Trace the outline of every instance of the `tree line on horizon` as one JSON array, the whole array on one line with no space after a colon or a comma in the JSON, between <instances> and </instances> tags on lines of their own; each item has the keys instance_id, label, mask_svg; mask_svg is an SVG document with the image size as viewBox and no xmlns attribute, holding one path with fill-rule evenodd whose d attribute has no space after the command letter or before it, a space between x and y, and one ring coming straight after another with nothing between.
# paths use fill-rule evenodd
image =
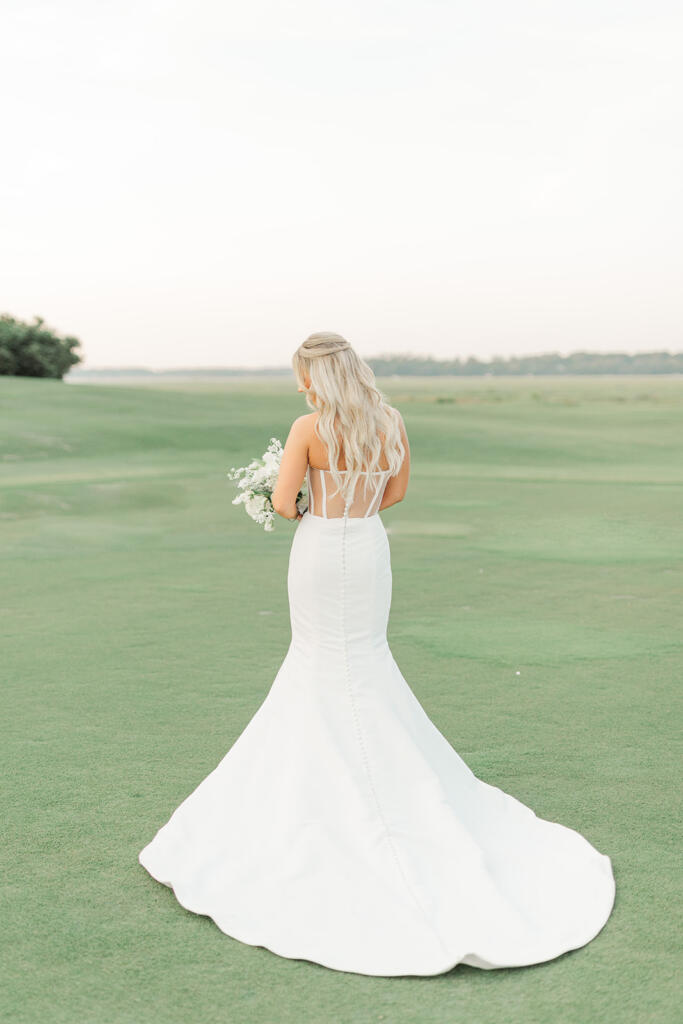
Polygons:
<instances>
[{"instance_id":1,"label":"tree line on horizon","mask_svg":"<svg viewBox=\"0 0 683 1024\"><path fill-rule=\"evenodd\" d=\"M485 362L474 357L448 360L407 354L388 355L365 359L377 376L405 375L434 376L524 375L573 374L644 374L683 373L683 352L671 353L664 351L639 353L631 355L627 353L598 353L587 351L578 351L565 356L555 352L525 356L497 357Z\"/></svg>"},{"instance_id":2,"label":"tree line on horizon","mask_svg":"<svg viewBox=\"0 0 683 1024\"><path fill-rule=\"evenodd\" d=\"M493 359L485 362L476 358L446 360L416 355L399 354L364 358L377 376L485 376L601 374L683 374L683 353L655 352L630 355L626 353L592 353L588 351L579 351L566 356L556 353ZM285 376L292 374L291 366L260 367L192 367L162 370L153 370L142 367L125 367L105 369L78 369L77 375L84 378L89 376L98 377L207 377Z\"/></svg>"},{"instance_id":3,"label":"tree line on horizon","mask_svg":"<svg viewBox=\"0 0 683 1024\"><path fill-rule=\"evenodd\" d=\"M563 356L555 352L524 356L495 357L487 361L474 357L447 359L400 353L365 358L377 376L490 376L588 374L683 374L683 352L673 353L662 351L629 354L624 352L598 353L582 350ZM74 336L62 336L37 316L32 323L22 321L3 313L0 317L0 375L53 378L60 379L83 359L77 351L81 344ZM201 367L159 371L154 371L141 367L124 367L107 370L78 369L77 376L220 376L283 375L292 373L290 365L256 368L232 367Z\"/></svg>"}]
</instances>

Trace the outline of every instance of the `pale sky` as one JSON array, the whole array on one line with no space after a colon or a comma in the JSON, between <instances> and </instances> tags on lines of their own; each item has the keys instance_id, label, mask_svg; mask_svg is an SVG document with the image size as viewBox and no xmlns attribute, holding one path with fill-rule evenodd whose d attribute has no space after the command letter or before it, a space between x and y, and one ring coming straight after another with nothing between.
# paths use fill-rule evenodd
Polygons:
<instances>
[{"instance_id":1,"label":"pale sky","mask_svg":"<svg viewBox=\"0 0 683 1024\"><path fill-rule=\"evenodd\" d=\"M468 0L247 0L4 0L0 14L0 73L3 157L0 161L0 310L25 319L41 314L50 325L81 338L87 367L287 365L295 348L313 330L339 331L366 357L392 352L483 358L541 352L682 350L683 8L678 0Z\"/></svg>"}]
</instances>

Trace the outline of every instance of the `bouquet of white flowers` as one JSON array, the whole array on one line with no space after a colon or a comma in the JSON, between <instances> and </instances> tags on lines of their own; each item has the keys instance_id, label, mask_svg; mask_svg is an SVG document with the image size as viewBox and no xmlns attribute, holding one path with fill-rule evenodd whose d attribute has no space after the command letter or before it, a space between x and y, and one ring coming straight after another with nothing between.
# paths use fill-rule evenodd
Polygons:
<instances>
[{"instance_id":1,"label":"bouquet of white flowers","mask_svg":"<svg viewBox=\"0 0 683 1024\"><path fill-rule=\"evenodd\" d=\"M227 475L229 479L236 481L240 492L231 504L244 504L246 511L253 520L263 526L265 531L273 531L275 514L271 500L278 478L283 451L283 446L277 438L273 437L261 459L255 459L246 467L232 468ZM298 492L296 503L298 512L303 514L307 509L309 503L305 481L302 490Z\"/></svg>"}]
</instances>

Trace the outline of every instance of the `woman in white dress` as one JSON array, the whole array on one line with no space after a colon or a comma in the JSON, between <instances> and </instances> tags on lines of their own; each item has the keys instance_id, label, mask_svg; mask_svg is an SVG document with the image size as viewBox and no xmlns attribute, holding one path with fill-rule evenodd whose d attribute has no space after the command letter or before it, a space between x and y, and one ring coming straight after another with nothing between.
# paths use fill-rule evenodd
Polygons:
<instances>
[{"instance_id":1,"label":"woman in white dress","mask_svg":"<svg viewBox=\"0 0 683 1024\"><path fill-rule=\"evenodd\" d=\"M287 438L273 504L279 514L297 522L287 570L292 642L264 701L222 761L178 807L139 855L139 861L156 880L171 887L183 908L212 918L222 933L285 957L312 961L337 970L375 976L438 975L461 963L484 969L522 966L551 960L594 939L610 916L616 892L611 861L576 830L541 818L513 796L477 778L426 714L401 673L386 640L393 579L388 538L379 512L404 498L410 470L409 444L401 414L385 402L370 368L339 334L313 334L296 351L292 365L312 413L296 419ZM309 511L298 516L295 501L305 476L309 487Z\"/></svg>"}]
</instances>

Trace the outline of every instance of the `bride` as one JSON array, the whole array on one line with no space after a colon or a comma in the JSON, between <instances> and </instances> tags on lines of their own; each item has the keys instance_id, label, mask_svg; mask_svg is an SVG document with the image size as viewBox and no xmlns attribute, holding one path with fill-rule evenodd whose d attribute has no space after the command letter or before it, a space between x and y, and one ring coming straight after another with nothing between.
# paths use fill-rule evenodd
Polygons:
<instances>
[{"instance_id":1,"label":"bride","mask_svg":"<svg viewBox=\"0 0 683 1024\"><path fill-rule=\"evenodd\" d=\"M309 960L336 970L376 976L438 975L461 963L484 969L522 966L551 960L594 939L610 916L616 892L611 861L576 830L539 817L515 797L476 777L428 716L403 677L386 641L393 578L388 537L379 513L403 499L409 481L410 453L403 419L377 389L372 370L339 334L311 334L292 357L295 375L312 413L295 419L285 445L272 505L281 516L298 521L291 547L287 579L292 641L266 698L224 758L175 811L138 856L151 877L171 888L184 909L209 917L229 936L288 958ZM297 515L296 498L305 477L308 483L309 510Z\"/></svg>"}]
</instances>

